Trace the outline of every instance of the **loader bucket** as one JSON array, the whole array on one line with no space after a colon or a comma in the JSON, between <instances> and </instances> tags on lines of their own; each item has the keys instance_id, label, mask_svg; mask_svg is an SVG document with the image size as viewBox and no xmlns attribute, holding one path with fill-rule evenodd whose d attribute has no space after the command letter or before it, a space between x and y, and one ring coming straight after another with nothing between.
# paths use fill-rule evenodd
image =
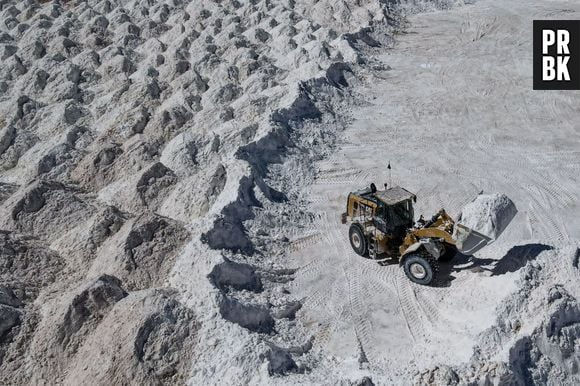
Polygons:
<instances>
[{"instance_id":1,"label":"loader bucket","mask_svg":"<svg viewBox=\"0 0 580 386\"><path fill-rule=\"evenodd\" d=\"M496 240L506 229L517 213L517 209L514 203L504 194L480 194L470 203L464 206L462 211L460 220L458 222L466 228L476 231L494 240Z\"/></svg>"},{"instance_id":2,"label":"loader bucket","mask_svg":"<svg viewBox=\"0 0 580 386\"><path fill-rule=\"evenodd\" d=\"M453 238L459 251L467 255L472 255L490 243L496 240L506 229L517 213L517 209L514 203L504 194L481 194L463 208L460 219L455 225Z\"/></svg>"},{"instance_id":3,"label":"loader bucket","mask_svg":"<svg viewBox=\"0 0 580 386\"><path fill-rule=\"evenodd\" d=\"M455 231L453 237L455 240L458 251L466 255L472 255L487 245L487 244L493 239L480 233L461 224L455 224Z\"/></svg>"}]
</instances>

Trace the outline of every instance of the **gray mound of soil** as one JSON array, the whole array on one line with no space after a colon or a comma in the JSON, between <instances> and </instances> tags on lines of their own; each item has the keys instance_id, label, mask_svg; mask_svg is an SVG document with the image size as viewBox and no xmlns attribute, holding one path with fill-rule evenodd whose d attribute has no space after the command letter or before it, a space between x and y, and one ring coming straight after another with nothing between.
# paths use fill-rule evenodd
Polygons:
<instances>
[{"instance_id":1,"label":"gray mound of soil","mask_svg":"<svg viewBox=\"0 0 580 386\"><path fill-rule=\"evenodd\" d=\"M174 298L174 294L165 290L147 290L130 294L117 303L100 322L92 334L86 337L84 345L80 347L72 362L68 366L67 382L74 383L89 379L94 384L168 384L184 383L188 364L195 347L196 322L192 311L184 307Z\"/></svg>"},{"instance_id":2,"label":"gray mound of soil","mask_svg":"<svg viewBox=\"0 0 580 386\"><path fill-rule=\"evenodd\" d=\"M270 349L266 354L268 361L268 372L272 375L276 374L279 375L284 375L289 373L293 373L300 372L300 370L290 354L285 350L281 348L274 345L270 345Z\"/></svg>"},{"instance_id":3,"label":"gray mound of soil","mask_svg":"<svg viewBox=\"0 0 580 386\"><path fill-rule=\"evenodd\" d=\"M268 334L273 332L275 323L268 309L262 306L253 305L249 304L245 304L231 297L224 296L220 303L220 313L224 319L237 324L251 331Z\"/></svg>"},{"instance_id":4,"label":"gray mound of soil","mask_svg":"<svg viewBox=\"0 0 580 386\"><path fill-rule=\"evenodd\" d=\"M237 263L229 260L228 260L215 266L214 267L208 276L211 282L218 288L226 291L229 289L242 290L246 290L254 292L260 292L263 288L262 282L259 275L256 273L255 268L248 264Z\"/></svg>"},{"instance_id":5,"label":"gray mound of soil","mask_svg":"<svg viewBox=\"0 0 580 386\"><path fill-rule=\"evenodd\" d=\"M72 340L77 345L81 342L75 342L75 337L83 338L91 328L103 318L117 302L128 295L121 286L121 282L118 278L108 275L103 275L96 280L90 283L74 297L67 309L62 322L59 326L59 331L57 337L57 341L64 347L70 345Z\"/></svg>"}]
</instances>

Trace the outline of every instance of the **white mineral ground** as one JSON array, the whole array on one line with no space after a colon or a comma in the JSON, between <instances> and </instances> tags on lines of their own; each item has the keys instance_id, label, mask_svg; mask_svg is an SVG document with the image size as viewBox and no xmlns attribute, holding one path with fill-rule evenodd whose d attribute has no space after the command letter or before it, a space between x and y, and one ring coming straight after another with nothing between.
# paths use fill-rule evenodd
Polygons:
<instances>
[{"instance_id":1,"label":"white mineral ground","mask_svg":"<svg viewBox=\"0 0 580 386\"><path fill-rule=\"evenodd\" d=\"M353 379L370 374L375 384L409 384L412 372L443 365L456 366L473 358L475 346L482 346L483 360L478 357L458 372L462 383L494 377L494 371L486 363L505 362L512 366L520 384L577 383L580 349L578 305L570 313L570 330L558 333L563 342L537 337L551 318L547 289L559 284L575 299L580 295L577 240L580 229L579 185L580 125L580 92L532 92L531 19L579 18L579 3L559 2L478 1L471 5L411 17L406 34L398 36L395 48L376 55L392 69L383 72L369 71L357 93L369 103L352 109L353 121L343 133L332 156L316 164L319 171L310 191L312 209L318 216L309 238L297 239L288 261L303 261L289 290L304 301L301 319L313 332L324 356L324 366ZM338 214L344 211L345 193L374 183L390 182L386 163L393 165L393 181L418 195L417 212L428 218L442 206L455 216L480 191L506 193L516 204L520 213L495 243L480 251L472 262L453 260L446 281L439 289L411 284L397 265L383 266L362 260L349 249L347 227L340 224ZM455 375L438 376L437 371L427 371L414 381L438 384L454 383ZM357 351L363 350L369 366L360 370ZM538 267L539 276L520 272L525 266ZM554 347L562 346L568 362L563 364ZM497 334L494 329L512 322L513 327ZM516 343L532 335L528 349ZM514 293L520 294L520 301L509 298Z\"/></svg>"},{"instance_id":2,"label":"white mineral ground","mask_svg":"<svg viewBox=\"0 0 580 386\"><path fill-rule=\"evenodd\" d=\"M248 1L32 1L0 0L0 384L168 384L289 384L369 385L373 384L580 384L580 251L577 237L580 232L580 91L532 91L532 19L580 19L578 1L481 0L465 4L453 1ZM339 222L349 192L371 184L395 183L417 194L416 215L430 216L443 206L454 217L481 191L508 195L519 213L495 242L472 257L460 256L443 265L435 286L413 285L397 264L380 265L353 253L347 239L348 228ZM466 209L464 220L492 234L501 220ZM385 165L392 163L392 182Z\"/></svg>"}]
</instances>

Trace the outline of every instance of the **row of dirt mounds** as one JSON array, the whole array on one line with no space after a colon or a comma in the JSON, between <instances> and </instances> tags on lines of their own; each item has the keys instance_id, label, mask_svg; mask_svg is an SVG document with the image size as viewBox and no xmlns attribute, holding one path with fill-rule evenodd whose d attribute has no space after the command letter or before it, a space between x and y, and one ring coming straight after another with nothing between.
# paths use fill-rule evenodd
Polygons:
<instances>
[{"instance_id":1,"label":"row of dirt mounds","mask_svg":"<svg viewBox=\"0 0 580 386\"><path fill-rule=\"evenodd\" d=\"M2 240L0 244L1 265L0 382L8 384L46 383L57 384L75 384L91 379L98 384L137 382L147 384L175 383L184 380L190 351L184 353L182 348L192 345L197 326L193 312L178 303L176 293L168 289L158 289L168 277L176 254L189 235L182 223L147 211L158 206L158 193L175 182L171 171L151 158L156 154L151 145L138 141L123 149L113 139L99 138L88 119L93 91L102 75L94 71L102 63L95 51L83 51L81 45L67 38L80 22L68 3L47 4L2 2L3 18L10 16L11 23L4 23L2 70L2 178L9 182L2 182ZM98 190L115 181L125 172L138 173L138 178L132 180L132 196L121 204L131 202L121 209L97 199ZM34 51L28 52L28 43L32 38ZM107 24L100 18L99 26ZM21 72L14 78L13 70ZM10 61L18 65L10 68Z\"/></svg>"},{"instance_id":2,"label":"row of dirt mounds","mask_svg":"<svg viewBox=\"0 0 580 386\"><path fill-rule=\"evenodd\" d=\"M75 217L59 216L61 208L68 209L60 200L72 199L63 194L62 186L57 184L33 189L15 202L11 212L16 214L6 226L9 230L2 231L1 250L1 322L0 359L3 370L2 381L11 384L52 382L74 384L88 376L85 372L91 370L85 363L94 363L95 348L102 343L101 355L115 357L117 344L130 350L109 364L104 359L94 371L100 376L94 378L98 383L121 382L140 378L144 382L173 383L185 373L184 365L175 358L187 358L188 354L178 353L195 335L195 321L192 311L179 304L173 291L148 289L160 286L168 276L177 251L189 234L181 225L172 220L152 215L137 219L110 206L97 211L95 202L80 201L80 208L91 208L89 212L71 212ZM53 228L53 232L37 231L40 221ZM25 359L32 363L27 371L19 371ZM107 321L111 311L120 313ZM134 353L130 347L142 347Z\"/></svg>"},{"instance_id":3,"label":"row of dirt mounds","mask_svg":"<svg viewBox=\"0 0 580 386\"><path fill-rule=\"evenodd\" d=\"M271 119L274 129L260 139L236 150L236 157L248 163L250 175L241 179L236 200L225 206L209 231L203 234L201 240L213 249L223 250L230 256L248 261L252 264L229 261L216 265L208 276L213 285L220 290L219 311L223 318L252 332L266 335L268 339L275 339L282 342L277 344L269 343L265 358L268 362L268 375L304 374L310 369L308 353L312 348L312 341L307 332L293 338L294 320L302 305L288 290L280 286L292 281L294 270L271 270L272 259L266 256L286 249L289 241L285 236L276 237L267 230L276 230L284 219L280 217L280 211L293 210L294 203L284 192L295 193L298 186L271 186L271 169L283 166L291 158L305 169L309 161L320 156L332 142L333 133L328 133L325 139L322 133L311 134L307 141L327 141L320 149L304 144L302 134L312 122L320 122L334 116L336 106L329 103L331 98L335 104L344 97L343 87L349 86L343 74L351 71L349 67L343 64L338 68L326 71L325 76L302 84L296 98L290 106L273 113ZM297 221L301 221L305 213L295 214ZM261 297L253 297L247 292L260 293ZM333 117L335 124L340 125L340 118ZM256 298L267 303L256 303ZM281 289L283 294L276 294Z\"/></svg>"},{"instance_id":4,"label":"row of dirt mounds","mask_svg":"<svg viewBox=\"0 0 580 386\"><path fill-rule=\"evenodd\" d=\"M120 285L120 280L110 276L103 276L79 289L73 297L63 304L64 313L56 309L38 325L36 336L51 336L48 340L33 338L30 344L34 352L38 350L32 357L37 363L32 379L34 383L48 378L67 384L74 384L90 378L98 384L135 382L163 384L184 381L174 375L186 373L188 355L182 349L193 343L195 335L195 322L192 312L179 304L170 292L163 290L145 290L128 294Z\"/></svg>"},{"instance_id":5,"label":"row of dirt mounds","mask_svg":"<svg viewBox=\"0 0 580 386\"><path fill-rule=\"evenodd\" d=\"M143 215L142 217L130 220L124 227L120 228L117 234L101 246L98 258L92 265L91 272L108 272L116 275L123 279L124 283L132 290L149 288L153 286L161 286L169 275L177 254L189 235L182 225L170 219L154 215Z\"/></svg>"},{"instance_id":6,"label":"row of dirt mounds","mask_svg":"<svg viewBox=\"0 0 580 386\"><path fill-rule=\"evenodd\" d=\"M321 119L323 113L312 100L315 93L319 101L324 98L324 94L341 95L341 86L333 81L331 75L335 73L329 70L325 78L315 79L301 85L297 98L290 107L274 112L271 116L275 129L257 141L241 147L235 152L238 158L247 161L250 166L251 175L241 179L237 199L223 209L220 218L216 219L213 228L203 236L202 240L214 249L224 249L234 252L241 252L246 255L252 255L255 251L254 246L243 224L247 220L255 219L253 208L260 208L264 205L255 197L254 188L259 189L263 197L273 203L280 203L288 200L285 194L269 186L265 180L272 165L281 164L291 151L303 151L296 142L296 137L300 135L300 129L304 121ZM342 78L344 72L350 70L348 66L343 65L339 73ZM329 110L325 113L330 114L334 110Z\"/></svg>"},{"instance_id":7,"label":"row of dirt mounds","mask_svg":"<svg viewBox=\"0 0 580 386\"><path fill-rule=\"evenodd\" d=\"M49 2L2 0L0 4L0 363L0 384L77 384L90 378L94 384L166 384L205 383L209 376L229 384L259 379L266 384L272 375L301 374L311 367L303 357L313 346L306 332L294 333L302 303L287 291L296 271L266 256L289 243L283 234L270 234L283 219L272 205L288 205L300 192L303 180L292 189L277 185L276 171L293 155L309 181L313 174L307 164L328 151L337 130L345 124L336 109L352 77L352 67L365 62L359 48L382 41L364 26L386 27L400 18L397 7L377 0L354 5L347 2L320 1L315 4L301 1L134 1L102 0ZM228 340L252 353L239 362ZM304 215L290 210L291 222ZM205 283L191 283L199 272ZM262 222L269 215L273 225Z\"/></svg>"}]
</instances>

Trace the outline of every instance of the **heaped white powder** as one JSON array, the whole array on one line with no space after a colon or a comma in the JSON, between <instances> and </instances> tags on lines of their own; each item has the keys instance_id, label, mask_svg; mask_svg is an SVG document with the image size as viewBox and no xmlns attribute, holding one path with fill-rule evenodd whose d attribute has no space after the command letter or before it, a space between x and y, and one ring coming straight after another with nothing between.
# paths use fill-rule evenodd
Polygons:
<instances>
[{"instance_id":1,"label":"heaped white powder","mask_svg":"<svg viewBox=\"0 0 580 386\"><path fill-rule=\"evenodd\" d=\"M499 237L507 227L517 212L517 208L511 199L504 194L496 194L481 194L473 201L465 206L463 209L459 223L490 237L495 240Z\"/></svg>"}]
</instances>

